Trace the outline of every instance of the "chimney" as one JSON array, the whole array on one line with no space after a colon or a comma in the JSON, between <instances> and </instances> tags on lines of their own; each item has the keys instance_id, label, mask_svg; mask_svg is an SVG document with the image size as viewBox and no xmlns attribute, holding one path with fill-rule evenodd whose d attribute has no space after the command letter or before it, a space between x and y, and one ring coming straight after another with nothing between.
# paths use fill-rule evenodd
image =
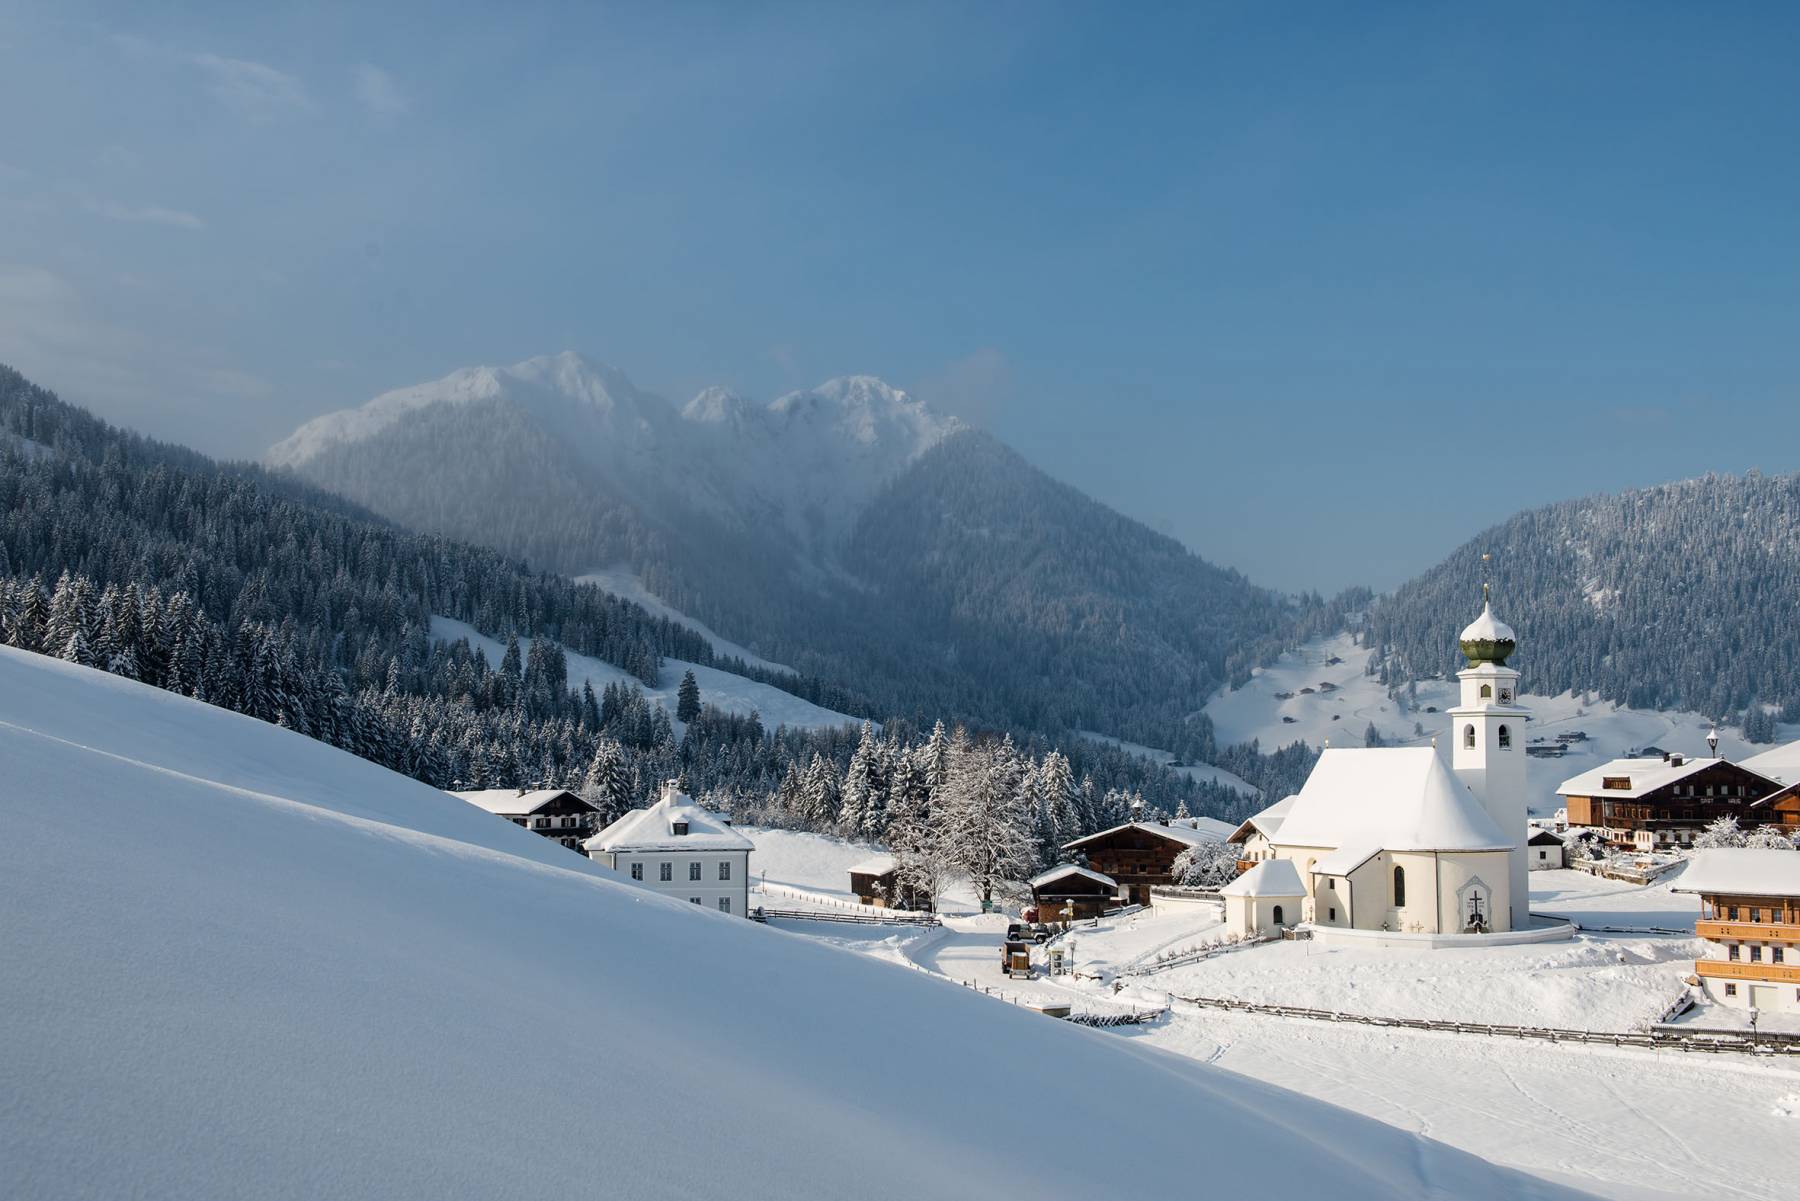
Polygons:
<instances>
[{"instance_id":1,"label":"chimney","mask_svg":"<svg viewBox=\"0 0 1800 1201\"><path fill-rule=\"evenodd\" d=\"M1683 766L1685 761L1683 756L1679 754L1671 754L1666 758L1672 767L1679 767Z\"/></svg>"}]
</instances>

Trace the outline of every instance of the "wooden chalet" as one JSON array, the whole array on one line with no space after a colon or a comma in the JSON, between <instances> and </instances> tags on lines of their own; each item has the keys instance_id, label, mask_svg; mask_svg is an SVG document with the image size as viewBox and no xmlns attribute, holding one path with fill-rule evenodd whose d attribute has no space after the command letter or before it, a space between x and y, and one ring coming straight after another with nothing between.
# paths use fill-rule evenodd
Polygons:
<instances>
[{"instance_id":1,"label":"wooden chalet","mask_svg":"<svg viewBox=\"0 0 1800 1201\"><path fill-rule=\"evenodd\" d=\"M1029 881L1033 904L1037 910L1037 920L1043 922L1064 922L1096 917L1120 904L1118 882L1103 874L1069 862L1049 869Z\"/></svg>"},{"instance_id":2,"label":"wooden chalet","mask_svg":"<svg viewBox=\"0 0 1800 1201\"><path fill-rule=\"evenodd\" d=\"M1151 887L1175 884L1172 868L1175 858L1188 848L1201 843L1221 841L1216 833L1178 824L1155 822L1130 822L1065 844L1063 851L1085 855L1092 870L1117 882L1120 899L1126 903L1149 905Z\"/></svg>"},{"instance_id":3,"label":"wooden chalet","mask_svg":"<svg viewBox=\"0 0 1800 1201\"><path fill-rule=\"evenodd\" d=\"M1641 851L1686 847L1713 821L1730 816L1746 827L1757 820L1751 805L1780 789L1780 783L1748 767L1719 758L1689 758L1675 752L1660 756L1617 759L1565 781L1557 790L1566 802L1569 826L1595 828L1611 844Z\"/></svg>"},{"instance_id":4,"label":"wooden chalet","mask_svg":"<svg viewBox=\"0 0 1800 1201\"><path fill-rule=\"evenodd\" d=\"M573 793L562 789L488 789L452 792L453 796L580 852L582 841L596 831L599 814L595 807Z\"/></svg>"},{"instance_id":5,"label":"wooden chalet","mask_svg":"<svg viewBox=\"0 0 1800 1201\"><path fill-rule=\"evenodd\" d=\"M1673 885L1671 892L1698 894L1701 905L1695 933L1707 942L1707 953L1695 962L1695 972L1710 1000L1732 1008L1753 1008L1764 1014L1800 1014L1800 852L1779 849L1735 848L1701 850Z\"/></svg>"}]
</instances>

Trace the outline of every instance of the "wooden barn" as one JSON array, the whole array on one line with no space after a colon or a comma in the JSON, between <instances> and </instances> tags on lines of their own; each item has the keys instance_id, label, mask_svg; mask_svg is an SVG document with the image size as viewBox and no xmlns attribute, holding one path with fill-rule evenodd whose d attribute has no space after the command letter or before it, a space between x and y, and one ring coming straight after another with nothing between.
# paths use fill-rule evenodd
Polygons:
<instances>
[{"instance_id":1,"label":"wooden barn","mask_svg":"<svg viewBox=\"0 0 1800 1201\"><path fill-rule=\"evenodd\" d=\"M848 870L851 892L861 903L874 906L927 912L931 907L930 901L902 885L899 879L897 862L892 854L881 854L851 866Z\"/></svg>"},{"instance_id":2,"label":"wooden barn","mask_svg":"<svg viewBox=\"0 0 1800 1201\"><path fill-rule=\"evenodd\" d=\"M1041 922L1064 922L1094 917L1120 904L1118 885L1111 877L1074 864L1062 864L1048 870L1029 881L1033 902Z\"/></svg>"}]
</instances>

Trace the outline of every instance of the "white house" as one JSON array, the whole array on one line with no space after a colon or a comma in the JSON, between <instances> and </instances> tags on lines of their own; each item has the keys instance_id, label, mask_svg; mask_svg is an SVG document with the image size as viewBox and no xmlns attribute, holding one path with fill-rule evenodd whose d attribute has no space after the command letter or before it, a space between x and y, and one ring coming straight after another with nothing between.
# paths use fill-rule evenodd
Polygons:
<instances>
[{"instance_id":1,"label":"white house","mask_svg":"<svg viewBox=\"0 0 1800 1201\"><path fill-rule=\"evenodd\" d=\"M1551 830L1539 828L1532 831L1527 842L1528 870L1533 871L1561 869L1566 866L1566 846L1562 838Z\"/></svg>"},{"instance_id":2,"label":"white house","mask_svg":"<svg viewBox=\"0 0 1800 1201\"><path fill-rule=\"evenodd\" d=\"M1296 798L1292 794L1246 819L1228 836L1227 841L1239 847L1237 852L1241 870L1248 870L1249 866L1274 857L1272 840L1278 831L1287 814L1292 808Z\"/></svg>"},{"instance_id":3,"label":"white house","mask_svg":"<svg viewBox=\"0 0 1800 1201\"><path fill-rule=\"evenodd\" d=\"M1524 929L1528 924L1524 726L1528 713L1517 704L1518 672L1504 665L1515 644L1514 633L1485 607L1458 642L1470 666L1460 672L1461 703L1450 711L1451 761L1447 767L1435 748L1325 749L1300 793L1252 819L1233 836L1246 847L1245 859L1264 856L1226 890L1229 922L1234 894L1244 933L1265 932L1293 921L1287 897L1298 884L1302 919L1318 927L1428 934L1495 933ZM1291 862L1293 875L1269 864Z\"/></svg>"},{"instance_id":4,"label":"white house","mask_svg":"<svg viewBox=\"0 0 1800 1201\"><path fill-rule=\"evenodd\" d=\"M590 858L651 889L726 913L747 916L749 881L748 859L754 844L721 815L702 808L672 783L665 784L660 800L647 808L631 811L582 844Z\"/></svg>"},{"instance_id":5,"label":"white house","mask_svg":"<svg viewBox=\"0 0 1800 1201\"><path fill-rule=\"evenodd\" d=\"M1707 942L1707 953L1695 962L1695 973L1709 998L1720 1005L1788 1015L1800 1013L1800 851L1763 848L1713 848L1700 851L1673 884L1670 892L1698 894L1701 906L1695 934Z\"/></svg>"}]
</instances>

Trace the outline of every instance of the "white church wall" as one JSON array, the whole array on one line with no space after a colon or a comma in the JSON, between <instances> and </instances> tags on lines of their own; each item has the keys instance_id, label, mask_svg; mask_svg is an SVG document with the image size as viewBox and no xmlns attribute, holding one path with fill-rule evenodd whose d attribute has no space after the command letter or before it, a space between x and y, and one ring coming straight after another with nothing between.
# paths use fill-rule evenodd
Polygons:
<instances>
[{"instance_id":1,"label":"white church wall","mask_svg":"<svg viewBox=\"0 0 1800 1201\"><path fill-rule=\"evenodd\" d=\"M1382 901L1380 918L1362 928L1379 930L1385 921L1387 929L1401 932L1438 933L1444 930L1442 913L1438 855L1430 852L1395 852L1385 857L1389 862L1383 878L1375 882ZM1393 906L1393 870L1396 866L1405 872L1405 906Z\"/></svg>"},{"instance_id":2,"label":"white church wall","mask_svg":"<svg viewBox=\"0 0 1800 1201\"><path fill-rule=\"evenodd\" d=\"M1471 893L1479 889L1490 931L1503 932L1512 929L1510 876L1512 855L1508 852L1445 852L1438 855L1438 930L1443 933L1459 933L1464 929L1466 911Z\"/></svg>"}]
</instances>

